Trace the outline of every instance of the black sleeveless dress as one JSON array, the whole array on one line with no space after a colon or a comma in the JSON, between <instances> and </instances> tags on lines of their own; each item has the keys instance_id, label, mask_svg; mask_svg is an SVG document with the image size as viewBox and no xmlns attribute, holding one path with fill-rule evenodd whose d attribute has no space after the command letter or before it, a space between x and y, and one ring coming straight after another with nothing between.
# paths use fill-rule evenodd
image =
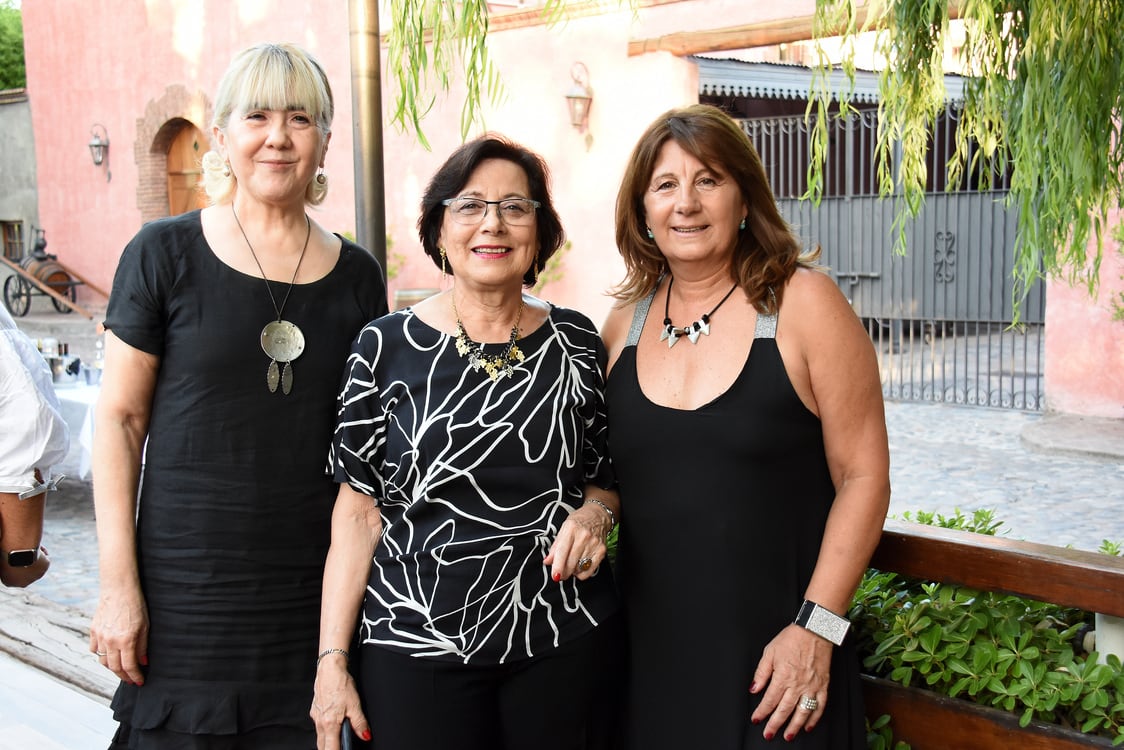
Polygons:
<instances>
[{"instance_id":1,"label":"black sleeveless dress","mask_svg":"<svg viewBox=\"0 0 1124 750\"><path fill-rule=\"evenodd\" d=\"M826 460L820 421L800 401L789 380L775 342L776 317L759 316L755 341L742 371L730 389L699 409L681 410L654 405L642 392L637 379L635 342L647 309L641 302L632 333L606 383L610 420L610 451L620 483L622 518L618 564L628 626L630 663L624 733L629 750L731 749L776 747L762 738L764 725L751 725L750 716L760 698L747 692L764 646L795 618L815 565L834 491ZM866 748L857 658L850 639L834 651L825 714L813 732L801 732L786 748Z\"/></svg>"}]
</instances>

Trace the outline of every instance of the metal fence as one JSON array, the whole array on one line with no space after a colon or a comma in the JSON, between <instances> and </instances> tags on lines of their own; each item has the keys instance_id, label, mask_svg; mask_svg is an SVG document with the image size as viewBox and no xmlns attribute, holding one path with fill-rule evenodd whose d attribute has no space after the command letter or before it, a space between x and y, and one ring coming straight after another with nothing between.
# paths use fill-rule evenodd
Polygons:
<instances>
[{"instance_id":1,"label":"metal fence","mask_svg":"<svg viewBox=\"0 0 1124 750\"><path fill-rule=\"evenodd\" d=\"M1013 267L1017 211L1006 203L1009 170L981 159L950 188L944 165L955 150L956 109L950 109L938 118L932 131L925 204L918 216L905 222L905 255L895 253L893 218L898 196L879 199L876 149L877 111L867 109L843 119L833 118L829 126L829 149L824 171L824 196L818 207L801 198L808 189L809 126L801 116L741 120L741 125L759 151L782 213L809 247L820 246L822 263L828 266L871 335L879 355L884 396L890 399L946 402L1028 410L1044 409L1043 365L1044 286L1036 281L1019 306L1019 325L1014 325Z\"/></svg>"}]
</instances>

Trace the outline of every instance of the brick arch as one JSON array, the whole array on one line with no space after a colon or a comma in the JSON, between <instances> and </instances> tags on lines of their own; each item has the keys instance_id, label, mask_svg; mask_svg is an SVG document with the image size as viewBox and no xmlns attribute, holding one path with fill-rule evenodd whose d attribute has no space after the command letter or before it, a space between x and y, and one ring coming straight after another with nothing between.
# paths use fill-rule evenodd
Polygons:
<instances>
[{"instance_id":1,"label":"brick arch","mask_svg":"<svg viewBox=\"0 0 1124 750\"><path fill-rule=\"evenodd\" d=\"M142 223L168 216L167 157L168 147L182 129L192 125L207 133L213 110L211 100L200 92L193 93L181 85L168 86L160 98L148 101L143 117L137 119L134 146L134 157L138 167L137 203Z\"/></svg>"}]
</instances>

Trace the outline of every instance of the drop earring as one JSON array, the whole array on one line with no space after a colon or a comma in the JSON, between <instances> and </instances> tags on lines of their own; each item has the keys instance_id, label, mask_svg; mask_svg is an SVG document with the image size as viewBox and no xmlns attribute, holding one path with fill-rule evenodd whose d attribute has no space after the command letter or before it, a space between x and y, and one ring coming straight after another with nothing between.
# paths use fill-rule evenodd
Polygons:
<instances>
[{"instance_id":1,"label":"drop earring","mask_svg":"<svg viewBox=\"0 0 1124 750\"><path fill-rule=\"evenodd\" d=\"M647 229L647 237L650 239L654 239L654 235L650 227L648 228Z\"/></svg>"},{"instance_id":2,"label":"drop earring","mask_svg":"<svg viewBox=\"0 0 1124 750\"><path fill-rule=\"evenodd\" d=\"M228 161L224 163L222 169L222 177L230 177L232 174L231 168Z\"/></svg>"},{"instance_id":3,"label":"drop earring","mask_svg":"<svg viewBox=\"0 0 1124 750\"><path fill-rule=\"evenodd\" d=\"M746 218L745 220L744 216L739 225L739 230L744 230L746 227Z\"/></svg>"},{"instance_id":4,"label":"drop earring","mask_svg":"<svg viewBox=\"0 0 1124 750\"><path fill-rule=\"evenodd\" d=\"M440 255L441 261L441 266L442 276L443 280L447 278L446 253L445 248L439 248Z\"/></svg>"},{"instance_id":5,"label":"drop earring","mask_svg":"<svg viewBox=\"0 0 1124 750\"><path fill-rule=\"evenodd\" d=\"M317 184L322 186L326 184L327 180L322 168L318 172L315 178Z\"/></svg>"}]
</instances>

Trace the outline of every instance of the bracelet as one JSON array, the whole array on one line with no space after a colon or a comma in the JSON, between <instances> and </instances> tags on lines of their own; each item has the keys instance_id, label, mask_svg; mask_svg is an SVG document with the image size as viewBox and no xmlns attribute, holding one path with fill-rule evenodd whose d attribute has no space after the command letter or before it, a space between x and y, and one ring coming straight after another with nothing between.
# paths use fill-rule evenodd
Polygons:
<instances>
[{"instance_id":1,"label":"bracelet","mask_svg":"<svg viewBox=\"0 0 1124 750\"><path fill-rule=\"evenodd\" d=\"M851 625L849 620L809 600L804 600L794 622L798 625L823 638L837 645L841 645Z\"/></svg>"},{"instance_id":2,"label":"bracelet","mask_svg":"<svg viewBox=\"0 0 1124 750\"><path fill-rule=\"evenodd\" d=\"M616 515L604 502L592 497L585 498L585 502L594 503L608 514L610 521L610 526L608 534L612 532L616 525Z\"/></svg>"},{"instance_id":3,"label":"bracelet","mask_svg":"<svg viewBox=\"0 0 1124 750\"><path fill-rule=\"evenodd\" d=\"M345 659L345 663L349 661L349 653L345 649L337 648L328 648L319 653L316 660L316 666L318 667L322 659L332 654L342 654Z\"/></svg>"}]
</instances>

